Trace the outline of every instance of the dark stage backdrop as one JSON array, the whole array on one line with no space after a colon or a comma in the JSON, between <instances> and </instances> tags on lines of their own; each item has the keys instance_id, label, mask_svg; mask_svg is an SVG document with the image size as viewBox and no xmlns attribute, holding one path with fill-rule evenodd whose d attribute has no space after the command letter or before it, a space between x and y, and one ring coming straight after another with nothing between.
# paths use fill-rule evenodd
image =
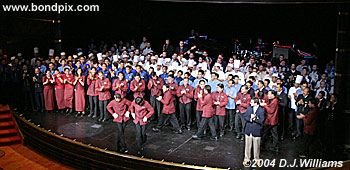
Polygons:
<instances>
[{"instance_id":1,"label":"dark stage backdrop","mask_svg":"<svg viewBox=\"0 0 350 170\"><path fill-rule=\"evenodd\" d=\"M43 47L44 54L46 55L49 47L53 47L56 38L57 27L53 23L31 19L48 19L61 18L62 50L69 51L78 47L85 47L92 38L96 41L103 40L109 41L133 39L140 42L142 35L147 35L151 37L152 44L156 48L160 46L164 38L170 38L174 41L187 37L192 27L204 34L208 34L210 38L216 39L221 44L229 48L233 38L240 38L247 41L251 37L254 41L258 37L262 37L265 41L280 40L287 42L295 42L309 51L313 51L312 43L315 43L318 47L321 60L327 60L334 57L336 26L336 15L339 4L314 4L292 5L248 4L181 3L148 1L104 2L100 1L94 2L87 1L82 4L100 4L100 12L88 13L64 13L60 15L53 13L46 13L22 14L14 13L2 15L0 27L2 40L1 45L16 51L25 51L32 53L32 47L35 45ZM230 52L226 48L224 52Z\"/></svg>"}]
</instances>

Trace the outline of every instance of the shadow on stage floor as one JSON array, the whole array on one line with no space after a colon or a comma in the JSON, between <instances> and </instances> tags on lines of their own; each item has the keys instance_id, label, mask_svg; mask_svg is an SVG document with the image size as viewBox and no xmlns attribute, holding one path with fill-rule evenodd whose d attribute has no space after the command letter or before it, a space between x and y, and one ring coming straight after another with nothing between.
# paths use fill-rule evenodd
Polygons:
<instances>
[{"instance_id":1,"label":"shadow on stage floor","mask_svg":"<svg viewBox=\"0 0 350 170\"><path fill-rule=\"evenodd\" d=\"M242 164L244 148L244 142L237 140L232 132L227 131L225 135L217 141L210 141L208 136L202 140L194 140L190 137L195 133L196 129L189 131L185 130L183 134L175 134L172 130L170 126L162 129L161 132L156 133L152 131L152 127L156 124L152 123L147 126L147 141L144 147L144 157L154 159L172 162L189 164L201 166L205 166L223 168L241 168ZM63 136L87 144L112 151L116 151L116 139L117 127L110 119L108 122L102 123L88 117L76 117L72 115L68 115L61 113L41 113L33 112L31 113L25 113L24 117L35 124L40 126L57 134L63 134ZM280 143L280 153L276 153L271 151L262 151L260 157L264 159L285 159L292 162L297 156L302 144L300 140L294 142L289 139L286 139ZM132 121L128 121L125 133L126 142L129 150L128 154L137 155L135 148L136 141L135 138L135 126Z\"/></svg>"}]
</instances>

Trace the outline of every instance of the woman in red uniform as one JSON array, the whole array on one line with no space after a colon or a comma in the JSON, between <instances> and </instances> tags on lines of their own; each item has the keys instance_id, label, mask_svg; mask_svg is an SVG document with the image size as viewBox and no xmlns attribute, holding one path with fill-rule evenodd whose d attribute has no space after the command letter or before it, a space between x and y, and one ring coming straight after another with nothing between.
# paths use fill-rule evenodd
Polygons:
<instances>
[{"instance_id":1,"label":"woman in red uniform","mask_svg":"<svg viewBox=\"0 0 350 170\"><path fill-rule=\"evenodd\" d=\"M106 106L107 108L108 101L111 97L110 91L109 91L111 87L111 83L110 83L109 79L104 77L104 73L101 71L99 71L98 74L98 78L96 82L95 89L98 94L99 108L100 113L100 117L99 121L105 122L108 118L107 111Z\"/></svg>"},{"instance_id":2,"label":"woman in red uniform","mask_svg":"<svg viewBox=\"0 0 350 170\"><path fill-rule=\"evenodd\" d=\"M142 80L139 73L136 73L134 80L133 79L130 83L130 89L134 94L134 98L140 97L143 98L146 85L144 80Z\"/></svg>"},{"instance_id":3,"label":"woman in red uniform","mask_svg":"<svg viewBox=\"0 0 350 170\"><path fill-rule=\"evenodd\" d=\"M196 116L197 128L201 127L200 126L200 123L202 118L203 108L201 106L201 102L198 97L198 94L203 94L204 92L204 88L206 84L205 80L201 80L200 79L199 84L195 90L194 94L194 98L196 102L197 100L196 107Z\"/></svg>"},{"instance_id":4,"label":"woman in red uniform","mask_svg":"<svg viewBox=\"0 0 350 170\"><path fill-rule=\"evenodd\" d=\"M228 96L223 92L224 90L224 85L220 83L217 86L217 91L211 94L213 99L215 112L214 123L216 128L219 129L220 135L220 137L223 137L224 133L224 125L226 113L225 108L228 102Z\"/></svg>"},{"instance_id":5,"label":"woman in red uniform","mask_svg":"<svg viewBox=\"0 0 350 170\"><path fill-rule=\"evenodd\" d=\"M54 91L53 87L54 81L53 76L52 78L50 70L47 70L45 75L42 80L44 88L43 93L44 91L44 96L45 110L50 111L54 110Z\"/></svg>"},{"instance_id":6,"label":"woman in red uniform","mask_svg":"<svg viewBox=\"0 0 350 170\"><path fill-rule=\"evenodd\" d=\"M75 86L75 111L77 112L76 117L80 115L80 113L82 118L85 114L85 97L84 86L85 86L84 82L85 78L82 74L82 69L80 68L79 67L76 71L75 81L73 83Z\"/></svg>"},{"instance_id":7,"label":"woman in red uniform","mask_svg":"<svg viewBox=\"0 0 350 170\"><path fill-rule=\"evenodd\" d=\"M55 79L55 94L57 106L59 111L63 112L65 108L64 91L65 86L64 83L63 77L57 68L55 71L54 77Z\"/></svg>"},{"instance_id":8,"label":"woman in red uniform","mask_svg":"<svg viewBox=\"0 0 350 170\"><path fill-rule=\"evenodd\" d=\"M97 79L96 68L97 67L92 67L89 72L89 75L87 79L87 84L88 86L87 93L89 100L90 108L89 106L90 112L91 113L87 116L89 117L93 116L91 117L95 118L97 117L98 107L97 102L98 104L98 95L95 89L95 84Z\"/></svg>"},{"instance_id":9,"label":"woman in red uniform","mask_svg":"<svg viewBox=\"0 0 350 170\"><path fill-rule=\"evenodd\" d=\"M214 104L211 92L211 88L209 85L205 85L204 89L204 93L198 93L198 98L202 108L203 108L202 117L200 124L200 125L196 134L191 137L194 139L201 139L203 136L204 131L205 131L208 124L212 135L210 139L213 140L217 140L216 130L214 124L213 120L214 114L215 111L213 106Z\"/></svg>"},{"instance_id":10,"label":"woman in red uniform","mask_svg":"<svg viewBox=\"0 0 350 170\"><path fill-rule=\"evenodd\" d=\"M112 86L112 90L113 90L115 94L120 94L123 99L125 97L128 90L128 85L125 79L123 72L119 72L118 74L118 78L115 80L114 81Z\"/></svg>"},{"instance_id":11,"label":"woman in red uniform","mask_svg":"<svg viewBox=\"0 0 350 170\"><path fill-rule=\"evenodd\" d=\"M65 86L64 93L65 107L67 108L66 113L70 114L74 111L72 109L73 107L73 99L74 89L73 80L74 82L74 77L71 73L69 68L65 68L64 71L65 75L64 76L64 82Z\"/></svg>"}]
</instances>

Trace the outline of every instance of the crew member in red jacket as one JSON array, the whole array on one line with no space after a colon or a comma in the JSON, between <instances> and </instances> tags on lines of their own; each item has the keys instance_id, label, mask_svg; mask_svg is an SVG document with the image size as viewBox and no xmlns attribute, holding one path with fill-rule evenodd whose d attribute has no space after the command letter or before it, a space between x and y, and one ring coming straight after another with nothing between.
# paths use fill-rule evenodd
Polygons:
<instances>
[{"instance_id":1,"label":"crew member in red jacket","mask_svg":"<svg viewBox=\"0 0 350 170\"><path fill-rule=\"evenodd\" d=\"M235 100L236 105L237 103L236 112L237 112L235 118L235 129L237 134L236 139L240 139L242 141L244 140L244 136L243 134L246 121L245 120L243 115L244 115L250 105L251 96L248 92L248 86L244 85L243 85ZM241 128L240 126L241 124Z\"/></svg>"},{"instance_id":2,"label":"crew member in red jacket","mask_svg":"<svg viewBox=\"0 0 350 170\"><path fill-rule=\"evenodd\" d=\"M57 68L55 71L54 77L55 79L55 95L57 106L58 112L64 112L65 106L64 93L64 89L65 87L63 77Z\"/></svg>"},{"instance_id":3,"label":"crew member in red jacket","mask_svg":"<svg viewBox=\"0 0 350 170\"><path fill-rule=\"evenodd\" d=\"M89 113L88 117L96 118L97 117L98 107L98 93L97 93L95 85L96 85L96 81L98 78L97 74L96 73L96 67L92 67L89 72L89 74L87 78L87 86L88 84L87 94L89 99L90 111L90 115Z\"/></svg>"},{"instance_id":4,"label":"crew member in red jacket","mask_svg":"<svg viewBox=\"0 0 350 170\"><path fill-rule=\"evenodd\" d=\"M314 142L315 136L314 136L317 125L317 119L319 112L318 108L317 107L317 100L315 99L311 99L308 103L308 105L310 109L307 114L301 114L297 115L297 118L303 120L304 122L304 137L305 139L303 149L303 153L300 154L299 157L304 158L308 156L310 151L311 144Z\"/></svg>"},{"instance_id":5,"label":"crew member in red jacket","mask_svg":"<svg viewBox=\"0 0 350 170\"><path fill-rule=\"evenodd\" d=\"M109 79L108 79L104 77L104 73L101 71L99 71L98 74L98 78L96 81L95 89L98 94L99 108L100 113L100 117L99 121L105 122L108 118L107 111L106 109L108 101L111 97L110 91L109 91L111 87L111 83L110 83Z\"/></svg>"},{"instance_id":6,"label":"crew member in red jacket","mask_svg":"<svg viewBox=\"0 0 350 170\"><path fill-rule=\"evenodd\" d=\"M158 120L160 118L161 110L161 102L155 99L162 94L162 88L164 84L163 79L157 76L156 72L152 72L151 75L152 78L149 81L147 86L148 88L151 92L150 99L150 103L154 109L156 113L155 112L155 116L152 117L153 121L155 118L156 115Z\"/></svg>"},{"instance_id":7,"label":"crew member in red jacket","mask_svg":"<svg viewBox=\"0 0 350 170\"><path fill-rule=\"evenodd\" d=\"M199 130L201 120L202 118L203 110L201 102L198 97L198 94L203 94L204 92L204 88L206 84L205 80L201 80L200 79L199 84L195 90L194 94L194 98L197 103L196 104L196 117L197 127Z\"/></svg>"},{"instance_id":8,"label":"crew member in red jacket","mask_svg":"<svg viewBox=\"0 0 350 170\"><path fill-rule=\"evenodd\" d=\"M76 70L76 74L75 79L73 83L75 86L75 90L74 88L75 94L75 111L77 112L76 117L80 115L82 118L85 114L85 93L84 89L85 85L85 76L83 76L83 72L81 68L79 68Z\"/></svg>"},{"instance_id":9,"label":"crew member in red jacket","mask_svg":"<svg viewBox=\"0 0 350 170\"><path fill-rule=\"evenodd\" d=\"M134 98L140 97L143 98L146 85L145 81L141 79L140 75L138 72L135 76L134 81L133 79L130 83L130 89L134 94Z\"/></svg>"},{"instance_id":10,"label":"crew member in red jacket","mask_svg":"<svg viewBox=\"0 0 350 170\"><path fill-rule=\"evenodd\" d=\"M43 76L42 81L44 89L43 91L44 95L44 98L45 110L50 111L54 110L54 90L53 86L55 81L53 77L51 75L51 71L49 70L47 70L45 76Z\"/></svg>"},{"instance_id":11,"label":"crew member in red jacket","mask_svg":"<svg viewBox=\"0 0 350 170\"><path fill-rule=\"evenodd\" d=\"M64 91L65 107L67 108L66 113L70 114L74 111L72 109L73 107L73 103L74 87L73 83L74 79L74 77L69 68L65 68L64 70L65 74L63 77L63 81L65 85Z\"/></svg>"},{"instance_id":12,"label":"crew member in red jacket","mask_svg":"<svg viewBox=\"0 0 350 170\"><path fill-rule=\"evenodd\" d=\"M130 118L129 106L132 105L130 101L122 97L122 95L118 93L114 95L114 100L113 100L107 105L107 109L109 113L114 117L113 122L116 122L117 128L117 149L119 152L126 153L128 152L127 146L125 142L124 131L125 131L126 123Z\"/></svg>"},{"instance_id":13,"label":"crew member in red jacket","mask_svg":"<svg viewBox=\"0 0 350 170\"><path fill-rule=\"evenodd\" d=\"M114 92L114 94L120 94L123 98L125 97L128 90L128 85L126 80L125 79L123 72L119 72L118 74L118 78L114 80L112 87L112 89Z\"/></svg>"},{"instance_id":14,"label":"crew member in red jacket","mask_svg":"<svg viewBox=\"0 0 350 170\"><path fill-rule=\"evenodd\" d=\"M268 135L269 137L270 132L272 133L273 141L273 145L271 149L273 151L277 152L279 151L278 144L278 112L279 102L278 100L276 91L270 90L269 92L268 90L267 96L269 101L267 104L266 102L260 103L260 107L261 106L265 109L266 113L265 119L264 130L262 140L263 144L262 147L265 147L264 143L265 145L266 143Z\"/></svg>"},{"instance_id":15,"label":"crew member in red jacket","mask_svg":"<svg viewBox=\"0 0 350 170\"><path fill-rule=\"evenodd\" d=\"M148 120L151 118L154 113L154 109L152 107L148 102L143 100L143 98L139 97L138 97L131 103L130 108L129 110L134 120L133 121L136 126L136 140L138 155L141 156L143 155L143 145L146 141L147 140L146 131L146 125L148 124Z\"/></svg>"},{"instance_id":16,"label":"crew member in red jacket","mask_svg":"<svg viewBox=\"0 0 350 170\"><path fill-rule=\"evenodd\" d=\"M191 120L191 107L193 96L194 90L192 86L190 85L189 84L189 80L188 78L184 78L183 81L183 85L179 86L177 90L177 95L179 98L179 105L181 128L187 128L185 129L190 130Z\"/></svg>"},{"instance_id":17,"label":"crew member in red jacket","mask_svg":"<svg viewBox=\"0 0 350 170\"><path fill-rule=\"evenodd\" d=\"M174 105L175 96L172 93L168 84L164 85L163 86L163 97L161 96L157 97L156 99L164 104L163 105L162 113L159 120L158 121L157 127L153 128L152 130L156 132L159 132L160 130L168 120L169 120L173 127L176 131L176 133L181 134L182 132L177 119L175 115L176 109Z\"/></svg>"},{"instance_id":18,"label":"crew member in red jacket","mask_svg":"<svg viewBox=\"0 0 350 170\"><path fill-rule=\"evenodd\" d=\"M215 113L214 122L216 129L219 129L220 135L220 137L223 137L224 133L224 127L226 112L225 108L228 103L228 96L223 92L224 88L224 85L220 83L217 86L217 91L212 94L213 101L214 103Z\"/></svg>"},{"instance_id":19,"label":"crew member in red jacket","mask_svg":"<svg viewBox=\"0 0 350 170\"><path fill-rule=\"evenodd\" d=\"M204 93L198 93L198 98L202 108L203 108L202 121L201 119L200 126L196 134L191 137L194 139L201 139L203 136L204 130L206 130L206 126L207 128L208 124L211 132L211 140L217 140L217 136L216 131L213 120L215 110L214 109L213 104L213 99L211 93L211 88L209 85L205 85L204 89Z\"/></svg>"}]
</instances>

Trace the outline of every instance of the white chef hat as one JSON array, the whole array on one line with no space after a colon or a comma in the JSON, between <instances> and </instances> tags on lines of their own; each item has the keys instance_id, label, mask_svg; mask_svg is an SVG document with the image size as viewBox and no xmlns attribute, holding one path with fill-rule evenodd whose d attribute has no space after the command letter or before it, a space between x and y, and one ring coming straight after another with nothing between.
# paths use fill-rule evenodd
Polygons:
<instances>
[{"instance_id":1,"label":"white chef hat","mask_svg":"<svg viewBox=\"0 0 350 170\"><path fill-rule=\"evenodd\" d=\"M38 47L34 47L34 54L40 53L39 52L39 48Z\"/></svg>"},{"instance_id":2,"label":"white chef hat","mask_svg":"<svg viewBox=\"0 0 350 170\"><path fill-rule=\"evenodd\" d=\"M102 53L97 53L97 58L98 60L102 60Z\"/></svg>"},{"instance_id":3,"label":"white chef hat","mask_svg":"<svg viewBox=\"0 0 350 170\"><path fill-rule=\"evenodd\" d=\"M49 56L54 56L54 49L49 49Z\"/></svg>"},{"instance_id":4,"label":"white chef hat","mask_svg":"<svg viewBox=\"0 0 350 170\"><path fill-rule=\"evenodd\" d=\"M240 60L234 60L234 68L239 68L240 66Z\"/></svg>"},{"instance_id":5,"label":"white chef hat","mask_svg":"<svg viewBox=\"0 0 350 170\"><path fill-rule=\"evenodd\" d=\"M118 60L118 55L113 55L113 62L117 62Z\"/></svg>"},{"instance_id":6,"label":"white chef hat","mask_svg":"<svg viewBox=\"0 0 350 170\"><path fill-rule=\"evenodd\" d=\"M303 78L303 76L299 75L297 75L295 83L296 83L300 84Z\"/></svg>"},{"instance_id":7,"label":"white chef hat","mask_svg":"<svg viewBox=\"0 0 350 170\"><path fill-rule=\"evenodd\" d=\"M274 73L273 72L272 77L276 77L279 78L279 77L278 73Z\"/></svg>"}]
</instances>

